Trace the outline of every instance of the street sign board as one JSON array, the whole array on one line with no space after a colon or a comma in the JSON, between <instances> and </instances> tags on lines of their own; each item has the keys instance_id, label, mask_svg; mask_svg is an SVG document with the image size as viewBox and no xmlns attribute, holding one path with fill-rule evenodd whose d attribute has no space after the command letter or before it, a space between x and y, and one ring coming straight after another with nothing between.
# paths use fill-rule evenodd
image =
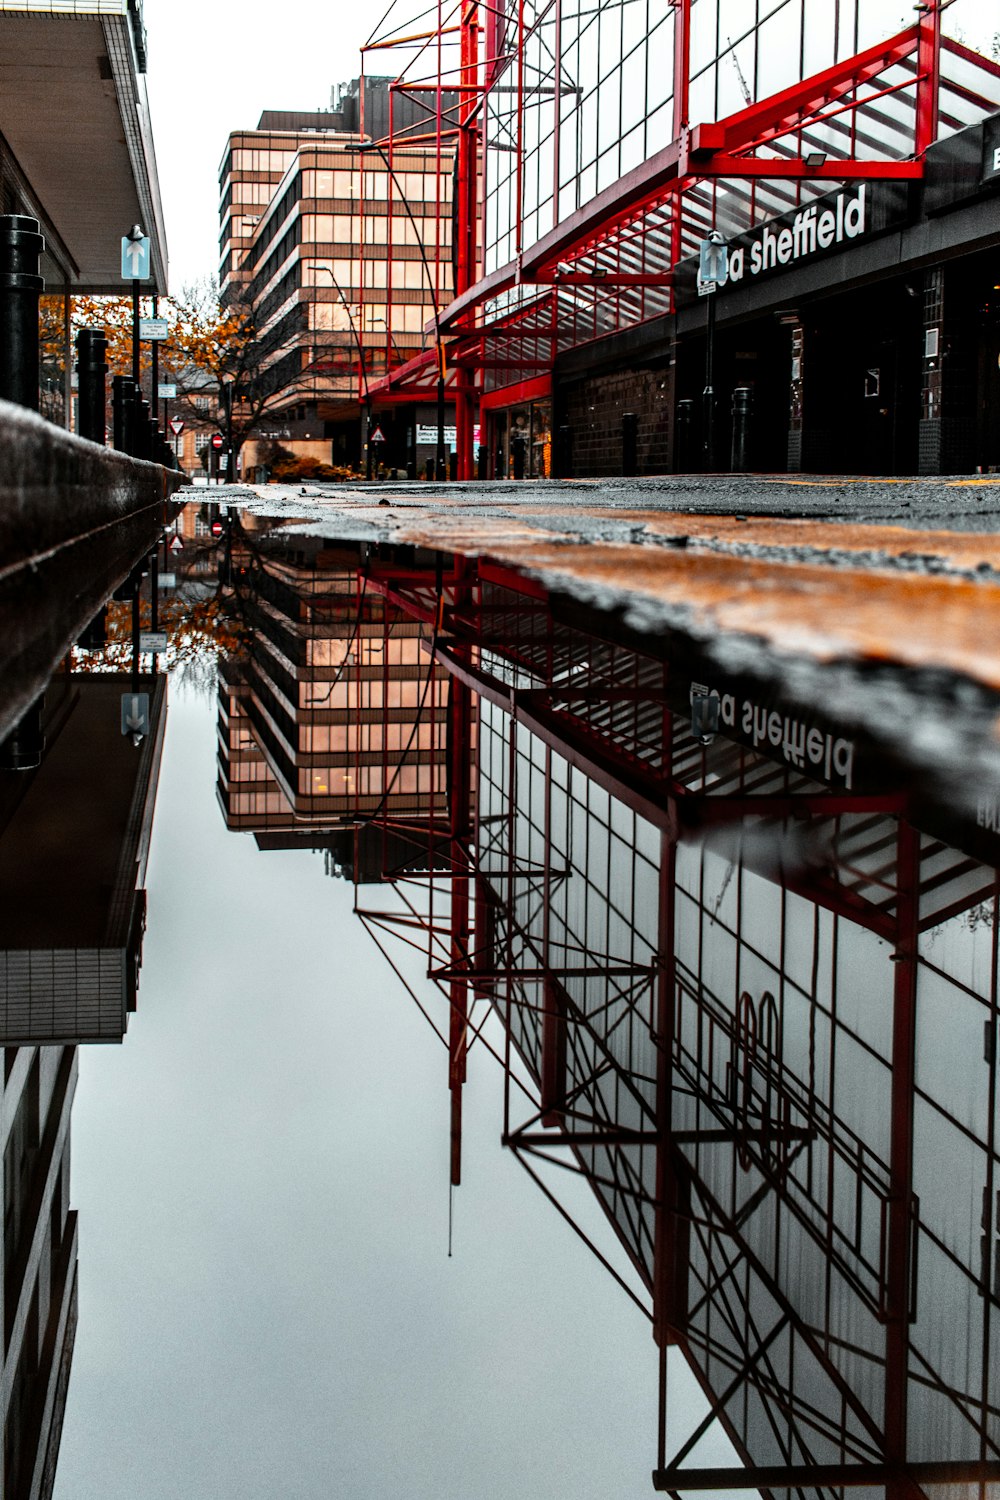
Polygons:
<instances>
[{"instance_id":1,"label":"street sign board","mask_svg":"<svg viewBox=\"0 0 1000 1500\"><path fill-rule=\"evenodd\" d=\"M149 705L149 695L145 693L124 693L121 699L121 732L123 736L133 735L148 736L150 728Z\"/></svg>"},{"instance_id":2,"label":"street sign board","mask_svg":"<svg viewBox=\"0 0 1000 1500\"><path fill-rule=\"evenodd\" d=\"M158 631L140 631L140 653L154 653L165 652L167 648L167 637L166 632Z\"/></svg>"},{"instance_id":3,"label":"street sign board","mask_svg":"<svg viewBox=\"0 0 1000 1500\"><path fill-rule=\"evenodd\" d=\"M176 383L165 383L161 382L158 386L158 399L165 400L175 399L177 395L177 388Z\"/></svg>"},{"instance_id":4,"label":"street sign board","mask_svg":"<svg viewBox=\"0 0 1000 1500\"><path fill-rule=\"evenodd\" d=\"M175 436L179 436L183 432L185 424L182 419L176 417L169 419L169 424L171 431Z\"/></svg>"},{"instance_id":5,"label":"street sign board","mask_svg":"<svg viewBox=\"0 0 1000 1500\"><path fill-rule=\"evenodd\" d=\"M177 580L176 574L167 572L160 572L158 576L158 585L161 590L176 588Z\"/></svg>"},{"instance_id":6,"label":"street sign board","mask_svg":"<svg viewBox=\"0 0 1000 1500\"><path fill-rule=\"evenodd\" d=\"M418 423L416 427L416 444L437 444L437 425L426 425ZM447 448L452 449L456 446L456 426L444 426L444 441Z\"/></svg>"},{"instance_id":7,"label":"street sign board","mask_svg":"<svg viewBox=\"0 0 1000 1500\"><path fill-rule=\"evenodd\" d=\"M702 240L699 249L699 262L697 279L699 295L704 295L713 292L726 283L728 276L728 246L718 231L713 231L711 235Z\"/></svg>"},{"instance_id":8,"label":"street sign board","mask_svg":"<svg viewBox=\"0 0 1000 1500\"><path fill-rule=\"evenodd\" d=\"M223 447L224 439L222 435L218 433L214 433L211 438L211 447L217 451Z\"/></svg>"},{"instance_id":9,"label":"street sign board","mask_svg":"<svg viewBox=\"0 0 1000 1500\"><path fill-rule=\"evenodd\" d=\"M158 318L145 318L140 320L140 340L145 341L158 341L166 339L168 335L168 324L166 319Z\"/></svg>"},{"instance_id":10,"label":"street sign board","mask_svg":"<svg viewBox=\"0 0 1000 1500\"><path fill-rule=\"evenodd\" d=\"M148 279L150 272L151 241L148 235L134 241L127 236L123 236L121 242L121 275L124 280L143 280Z\"/></svg>"},{"instance_id":11,"label":"street sign board","mask_svg":"<svg viewBox=\"0 0 1000 1500\"><path fill-rule=\"evenodd\" d=\"M370 442L375 443L384 443L386 440L380 425L376 425L370 433Z\"/></svg>"}]
</instances>

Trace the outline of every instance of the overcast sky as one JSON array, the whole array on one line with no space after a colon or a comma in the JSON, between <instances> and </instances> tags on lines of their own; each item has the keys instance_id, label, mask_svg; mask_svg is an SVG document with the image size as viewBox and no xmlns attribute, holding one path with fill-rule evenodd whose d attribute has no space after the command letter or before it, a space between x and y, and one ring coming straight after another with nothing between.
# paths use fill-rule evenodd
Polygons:
<instances>
[{"instance_id":1,"label":"overcast sky","mask_svg":"<svg viewBox=\"0 0 1000 1500\"><path fill-rule=\"evenodd\" d=\"M256 126L262 109L317 109L329 106L331 86L359 75L359 49L383 10L341 0L282 0L279 5L248 0L236 7L209 0L145 0L144 12L149 44L148 85L170 260L171 291L218 271L218 170L230 131Z\"/></svg>"},{"instance_id":2,"label":"overcast sky","mask_svg":"<svg viewBox=\"0 0 1000 1500\"><path fill-rule=\"evenodd\" d=\"M478 1049L470 1054L464 1182L457 1196L455 1257L447 1259L448 1057L352 913L353 888L325 876L319 855L257 851L251 836L227 833L215 796L215 703L173 694L154 828L139 1008L122 1047L83 1047L73 1122L72 1202L80 1211L80 1319L54 1500L277 1500L382 1500L387 1494L434 1500L646 1500L656 1445L656 1358L648 1324L499 1144L503 1105L498 1068ZM615 1255L614 1241L588 1188L569 1174L559 1175L589 1230ZM678 1437L703 1407L678 1357L670 1406ZM722 1438L712 1456L733 1461Z\"/></svg>"}]
</instances>

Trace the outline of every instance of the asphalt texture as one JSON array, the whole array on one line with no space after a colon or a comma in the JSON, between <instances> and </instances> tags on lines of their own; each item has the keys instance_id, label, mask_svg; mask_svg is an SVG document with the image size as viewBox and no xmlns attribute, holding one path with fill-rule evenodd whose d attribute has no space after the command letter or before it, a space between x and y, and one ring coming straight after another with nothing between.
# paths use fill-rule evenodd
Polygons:
<instances>
[{"instance_id":1,"label":"asphalt texture","mask_svg":"<svg viewBox=\"0 0 1000 1500\"><path fill-rule=\"evenodd\" d=\"M416 546L493 560L527 574L598 613L611 613L639 638L676 637L692 644L718 674L746 672L804 706L821 704L842 723L879 739L899 763L901 776L932 777L939 799L947 784L969 813L983 794L1000 799L1000 475L877 479L828 476L713 475L561 482L322 484L217 487L199 492L207 499L240 508L248 530L280 528L334 539Z\"/></svg>"}]
</instances>

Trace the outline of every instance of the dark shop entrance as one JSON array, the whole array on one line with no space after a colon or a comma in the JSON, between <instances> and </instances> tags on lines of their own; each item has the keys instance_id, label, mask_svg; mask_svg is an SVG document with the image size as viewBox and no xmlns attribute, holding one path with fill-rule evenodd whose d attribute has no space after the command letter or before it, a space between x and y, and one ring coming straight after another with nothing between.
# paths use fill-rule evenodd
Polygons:
<instances>
[{"instance_id":1,"label":"dark shop entrance","mask_svg":"<svg viewBox=\"0 0 1000 1500\"><path fill-rule=\"evenodd\" d=\"M922 277L918 274L818 302L802 310L798 378L802 414L792 416L791 429L800 431L799 466L804 472L890 474L917 473L924 337ZM797 445L793 435L789 455L792 460Z\"/></svg>"},{"instance_id":2,"label":"dark shop entrance","mask_svg":"<svg viewBox=\"0 0 1000 1500\"><path fill-rule=\"evenodd\" d=\"M774 316L727 327L717 326L714 343L713 378L715 393L714 462L709 465L707 453L704 391L706 382L706 341L703 335L684 339L678 344L673 463L674 472L693 472L710 467L716 471L743 469L760 472L781 472L787 467L791 344L789 332ZM738 438L734 452L734 403L746 404L745 447L741 463ZM721 298L718 311L720 320L724 311Z\"/></svg>"}]
</instances>

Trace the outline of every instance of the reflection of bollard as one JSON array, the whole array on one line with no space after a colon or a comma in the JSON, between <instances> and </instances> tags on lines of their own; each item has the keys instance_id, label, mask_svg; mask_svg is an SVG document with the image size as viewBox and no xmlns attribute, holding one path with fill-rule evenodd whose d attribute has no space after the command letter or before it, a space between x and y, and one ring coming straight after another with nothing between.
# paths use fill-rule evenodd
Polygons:
<instances>
[{"instance_id":1,"label":"reflection of bollard","mask_svg":"<svg viewBox=\"0 0 1000 1500\"><path fill-rule=\"evenodd\" d=\"M78 435L104 446L106 438L106 375L108 366L106 362L107 340L103 328L81 329L76 338L78 385Z\"/></svg>"},{"instance_id":2,"label":"reflection of bollard","mask_svg":"<svg viewBox=\"0 0 1000 1500\"><path fill-rule=\"evenodd\" d=\"M41 715L44 699L44 693L25 713L0 746L0 769L15 771L33 770L40 766L45 745L45 738L41 721Z\"/></svg>"},{"instance_id":3,"label":"reflection of bollard","mask_svg":"<svg viewBox=\"0 0 1000 1500\"><path fill-rule=\"evenodd\" d=\"M675 472L690 472L693 442L693 426L694 404L693 399L684 399L677 402L675 440Z\"/></svg>"},{"instance_id":4,"label":"reflection of bollard","mask_svg":"<svg viewBox=\"0 0 1000 1500\"><path fill-rule=\"evenodd\" d=\"M135 385L131 376L115 375L112 382L113 440L115 449L131 455L134 444L135 408Z\"/></svg>"},{"instance_id":5,"label":"reflection of bollard","mask_svg":"<svg viewBox=\"0 0 1000 1500\"><path fill-rule=\"evenodd\" d=\"M627 477L636 476L638 468L638 418L636 413L626 411L622 416L622 474Z\"/></svg>"},{"instance_id":6,"label":"reflection of bollard","mask_svg":"<svg viewBox=\"0 0 1000 1500\"><path fill-rule=\"evenodd\" d=\"M0 368L0 398L37 411L39 404L39 298L45 283L39 273L39 258L45 244L36 219L21 215L1 215L0 220Z\"/></svg>"},{"instance_id":7,"label":"reflection of bollard","mask_svg":"<svg viewBox=\"0 0 1000 1500\"><path fill-rule=\"evenodd\" d=\"M573 478L572 428L564 423L557 428L555 442L555 476L559 478Z\"/></svg>"},{"instance_id":8,"label":"reflection of bollard","mask_svg":"<svg viewBox=\"0 0 1000 1500\"><path fill-rule=\"evenodd\" d=\"M742 472L747 470L747 454L751 400L751 392L749 388L741 387L734 390L732 401L732 436L731 467L734 472Z\"/></svg>"}]
</instances>

